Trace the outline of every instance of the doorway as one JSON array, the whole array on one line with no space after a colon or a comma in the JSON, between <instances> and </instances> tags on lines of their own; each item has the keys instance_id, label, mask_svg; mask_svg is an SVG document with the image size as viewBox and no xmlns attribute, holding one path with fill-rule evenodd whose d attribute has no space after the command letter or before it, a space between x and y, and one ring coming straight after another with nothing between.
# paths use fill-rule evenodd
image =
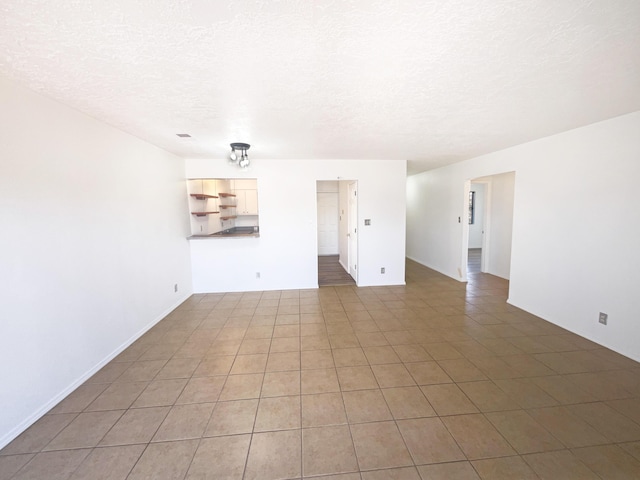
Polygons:
<instances>
[{"instance_id":1,"label":"doorway","mask_svg":"<svg viewBox=\"0 0 640 480\"><path fill-rule=\"evenodd\" d=\"M468 207L468 214L462 217L466 219L463 231L462 271L465 275L465 281L468 274L487 273L509 280L510 275L511 253L515 185L515 171L506 173L477 178L466 182L465 187L465 203Z\"/></svg>"},{"instance_id":2,"label":"doorway","mask_svg":"<svg viewBox=\"0 0 640 480\"><path fill-rule=\"evenodd\" d=\"M317 181L317 244L318 266L318 286L341 285L357 285L357 248L358 244L357 233L357 181L350 181L337 180L333 181Z\"/></svg>"},{"instance_id":3,"label":"doorway","mask_svg":"<svg viewBox=\"0 0 640 480\"><path fill-rule=\"evenodd\" d=\"M487 252L484 244L485 236L485 208L487 195L490 185L488 182L471 181L468 201L469 214L468 223L469 228L468 243L467 274L478 273L483 272L483 254Z\"/></svg>"}]
</instances>

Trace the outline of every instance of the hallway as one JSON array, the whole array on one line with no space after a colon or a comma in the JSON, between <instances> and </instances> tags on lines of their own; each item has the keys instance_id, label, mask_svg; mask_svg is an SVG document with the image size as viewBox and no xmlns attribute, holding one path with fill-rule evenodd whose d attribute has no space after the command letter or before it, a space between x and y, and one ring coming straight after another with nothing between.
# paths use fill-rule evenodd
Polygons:
<instances>
[{"instance_id":1,"label":"hallway","mask_svg":"<svg viewBox=\"0 0 640 480\"><path fill-rule=\"evenodd\" d=\"M0 452L0 479L250 479L285 479L318 478L338 480L427 479L579 479L640 478L640 367L635 362L507 304L507 281L485 274L473 274L465 285L411 261L407 261L407 286L361 288L345 286L303 290L194 295Z\"/></svg>"},{"instance_id":2,"label":"hallway","mask_svg":"<svg viewBox=\"0 0 640 480\"><path fill-rule=\"evenodd\" d=\"M355 280L345 270L339 262L339 255L327 255L325 256L318 256L318 282L319 286L335 286L356 285Z\"/></svg>"},{"instance_id":3,"label":"hallway","mask_svg":"<svg viewBox=\"0 0 640 480\"><path fill-rule=\"evenodd\" d=\"M467 269L467 273L481 273L481 262L482 248L469 248L468 251Z\"/></svg>"}]
</instances>

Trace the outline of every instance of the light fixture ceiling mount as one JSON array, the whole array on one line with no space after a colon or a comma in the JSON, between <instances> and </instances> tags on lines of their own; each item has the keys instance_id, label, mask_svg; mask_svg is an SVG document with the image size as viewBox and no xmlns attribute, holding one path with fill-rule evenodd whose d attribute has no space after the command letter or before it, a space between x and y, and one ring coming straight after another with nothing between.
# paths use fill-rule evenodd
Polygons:
<instances>
[{"instance_id":1,"label":"light fixture ceiling mount","mask_svg":"<svg viewBox=\"0 0 640 480\"><path fill-rule=\"evenodd\" d=\"M247 169L249 167L250 163L248 156L247 151L250 147L250 144L238 142L230 144L231 148L231 152L229 157L231 162L237 165L243 169Z\"/></svg>"}]
</instances>

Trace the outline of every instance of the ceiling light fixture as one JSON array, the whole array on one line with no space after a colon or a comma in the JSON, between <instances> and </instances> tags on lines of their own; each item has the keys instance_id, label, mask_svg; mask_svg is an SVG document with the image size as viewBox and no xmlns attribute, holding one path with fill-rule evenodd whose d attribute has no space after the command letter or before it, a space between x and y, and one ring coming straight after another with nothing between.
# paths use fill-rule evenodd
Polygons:
<instances>
[{"instance_id":1,"label":"ceiling light fixture","mask_svg":"<svg viewBox=\"0 0 640 480\"><path fill-rule=\"evenodd\" d=\"M229 157L231 162L237 165L243 169L247 169L249 167L250 163L247 151L250 147L250 145L246 143L240 143L236 142L230 144L231 148L231 152Z\"/></svg>"}]
</instances>

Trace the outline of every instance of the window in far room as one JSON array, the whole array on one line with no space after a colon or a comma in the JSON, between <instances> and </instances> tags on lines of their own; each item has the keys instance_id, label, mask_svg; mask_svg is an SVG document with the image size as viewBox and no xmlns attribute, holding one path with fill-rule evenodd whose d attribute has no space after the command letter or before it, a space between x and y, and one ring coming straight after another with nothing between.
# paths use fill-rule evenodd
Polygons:
<instances>
[{"instance_id":1,"label":"window in far room","mask_svg":"<svg viewBox=\"0 0 640 480\"><path fill-rule=\"evenodd\" d=\"M469 224L474 224L475 218L475 191L470 191L469 194Z\"/></svg>"}]
</instances>

